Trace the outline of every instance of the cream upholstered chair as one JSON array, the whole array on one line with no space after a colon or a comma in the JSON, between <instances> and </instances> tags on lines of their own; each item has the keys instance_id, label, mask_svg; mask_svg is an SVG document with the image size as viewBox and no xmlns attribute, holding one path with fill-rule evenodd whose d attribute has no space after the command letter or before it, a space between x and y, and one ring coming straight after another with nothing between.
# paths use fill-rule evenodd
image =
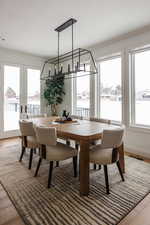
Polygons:
<instances>
[{"instance_id":1,"label":"cream upholstered chair","mask_svg":"<svg viewBox=\"0 0 150 225\"><path fill-rule=\"evenodd\" d=\"M39 147L39 146L37 142L35 131L33 127L33 123L30 121L24 120L20 120L19 123L20 130L21 134L22 142L22 151L20 156L20 160L19 161L21 162L26 148L29 148L30 150L29 169L31 169L32 164L33 152L35 149Z\"/></svg>"},{"instance_id":2,"label":"cream upholstered chair","mask_svg":"<svg viewBox=\"0 0 150 225\"><path fill-rule=\"evenodd\" d=\"M51 183L52 174L53 166L53 162L56 161L60 161L65 160L71 158L73 158L74 176L75 178L77 175L77 150L68 146L64 144L60 143L57 142L56 128L54 127L36 127L36 132L38 143L40 144L41 152L40 150L41 153L37 167L35 174L35 176L37 176L39 168L40 168L41 162L43 158L50 161L49 173L48 184L48 188L50 187Z\"/></svg>"},{"instance_id":3,"label":"cream upholstered chair","mask_svg":"<svg viewBox=\"0 0 150 225\"><path fill-rule=\"evenodd\" d=\"M68 140L64 139L61 138L62 139L58 138L58 143L60 139L60 143L62 140L66 142L66 145L70 146L71 142L70 141L72 140L66 139ZM84 118L81 116L75 115L71 115L71 118L74 119L82 120ZM75 147L78 151L79 147L79 143L77 142L75 142ZM56 167L60 166L59 165L59 161L56 161Z\"/></svg>"},{"instance_id":4,"label":"cream upholstered chair","mask_svg":"<svg viewBox=\"0 0 150 225\"><path fill-rule=\"evenodd\" d=\"M111 124L111 120L107 119L92 117L90 117L90 121L93 121L102 123ZM94 145L100 144L101 140L96 141L92 142L93 146ZM95 163L94 165L94 169L95 171L97 167ZM101 165L99 165L99 169L101 169Z\"/></svg>"},{"instance_id":5,"label":"cream upholstered chair","mask_svg":"<svg viewBox=\"0 0 150 225\"><path fill-rule=\"evenodd\" d=\"M120 174L123 182L124 180L123 174L122 172L119 161L119 154L118 149L121 145L122 143L124 131L124 127L119 127L121 128L106 130L104 130L102 136L102 141L100 145L94 146L90 152L90 162L96 164L102 165L104 166L104 170L106 187L107 194L109 194L109 185L108 176L107 165L114 163L116 163Z\"/></svg>"}]
</instances>

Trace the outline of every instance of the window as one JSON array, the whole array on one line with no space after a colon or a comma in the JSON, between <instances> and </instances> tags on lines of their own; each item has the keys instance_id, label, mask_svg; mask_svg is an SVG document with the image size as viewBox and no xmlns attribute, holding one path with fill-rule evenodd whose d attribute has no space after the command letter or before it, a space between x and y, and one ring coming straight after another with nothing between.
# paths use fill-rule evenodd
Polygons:
<instances>
[{"instance_id":1,"label":"window","mask_svg":"<svg viewBox=\"0 0 150 225\"><path fill-rule=\"evenodd\" d=\"M98 113L99 117L121 122L122 118L122 99L121 70L121 57L119 56L115 56L117 57L109 58L104 60L99 63L99 75L98 102L99 106Z\"/></svg>"},{"instance_id":2,"label":"window","mask_svg":"<svg viewBox=\"0 0 150 225\"><path fill-rule=\"evenodd\" d=\"M20 68L15 66L11 66L5 65L4 68L4 131L18 130L19 126L18 122L19 118L20 114L19 115L20 103Z\"/></svg>"},{"instance_id":3,"label":"window","mask_svg":"<svg viewBox=\"0 0 150 225\"><path fill-rule=\"evenodd\" d=\"M28 86L27 93L27 101L28 109L28 113L35 114L40 114L40 70L31 69L27 69L27 83L28 81L27 88Z\"/></svg>"},{"instance_id":4,"label":"window","mask_svg":"<svg viewBox=\"0 0 150 225\"><path fill-rule=\"evenodd\" d=\"M76 99L74 106L73 113L76 115L84 116L85 117L89 117L90 105L90 76L82 76L82 72L79 72L76 79L73 79L74 84L73 99L73 100ZM86 64L86 69L87 71L90 70L90 65Z\"/></svg>"},{"instance_id":5,"label":"window","mask_svg":"<svg viewBox=\"0 0 150 225\"><path fill-rule=\"evenodd\" d=\"M131 53L131 61L132 59L131 67L132 71L131 76L131 91L132 89L131 98L131 124L135 125L146 126L150 126L150 109L150 60L150 52L149 48L144 50L139 50Z\"/></svg>"}]
</instances>

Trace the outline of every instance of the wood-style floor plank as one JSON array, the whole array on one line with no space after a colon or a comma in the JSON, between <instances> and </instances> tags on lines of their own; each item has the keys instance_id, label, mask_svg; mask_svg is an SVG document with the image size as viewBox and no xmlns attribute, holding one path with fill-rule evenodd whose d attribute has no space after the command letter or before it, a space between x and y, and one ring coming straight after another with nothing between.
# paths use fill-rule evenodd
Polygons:
<instances>
[{"instance_id":1,"label":"wood-style floor plank","mask_svg":"<svg viewBox=\"0 0 150 225\"><path fill-rule=\"evenodd\" d=\"M150 193L148 196L143 199L145 200L142 200L128 215L117 225L150 225Z\"/></svg>"}]
</instances>

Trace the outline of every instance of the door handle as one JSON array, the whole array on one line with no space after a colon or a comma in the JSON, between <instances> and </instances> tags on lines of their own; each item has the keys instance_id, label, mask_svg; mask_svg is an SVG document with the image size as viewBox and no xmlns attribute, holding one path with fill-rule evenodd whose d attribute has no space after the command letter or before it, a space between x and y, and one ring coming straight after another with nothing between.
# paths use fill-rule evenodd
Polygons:
<instances>
[{"instance_id":1,"label":"door handle","mask_svg":"<svg viewBox=\"0 0 150 225\"><path fill-rule=\"evenodd\" d=\"M21 104L20 109L20 113L23 113L23 106Z\"/></svg>"},{"instance_id":2,"label":"door handle","mask_svg":"<svg viewBox=\"0 0 150 225\"><path fill-rule=\"evenodd\" d=\"M27 113L27 105L25 105L25 113Z\"/></svg>"}]
</instances>

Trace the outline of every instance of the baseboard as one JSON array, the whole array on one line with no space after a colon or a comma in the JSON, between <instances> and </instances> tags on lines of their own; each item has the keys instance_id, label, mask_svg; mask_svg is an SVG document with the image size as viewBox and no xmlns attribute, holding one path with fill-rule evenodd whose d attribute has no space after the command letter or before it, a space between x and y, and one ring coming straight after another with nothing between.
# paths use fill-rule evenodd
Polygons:
<instances>
[{"instance_id":1,"label":"baseboard","mask_svg":"<svg viewBox=\"0 0 150 225\"><path fill-rule=\"evenodd\" d=\"M146 161L144 162L149 162L150 164L150 158L146 157L142 155L130 152L125 151L125 155L135 158L139 160Z\"/></svg>"},{"instance_id":2,"label":"baseboard","mask_svg":"<svg viewBox=\"0 0 150 225\"><path fill-rule=\"evenodd\" d=\"M16 139L20 138L20 136L14 136L16 137L12 137L0 138L0 142L1 141L9 140Z\"/></svg>"}]
</instances>

